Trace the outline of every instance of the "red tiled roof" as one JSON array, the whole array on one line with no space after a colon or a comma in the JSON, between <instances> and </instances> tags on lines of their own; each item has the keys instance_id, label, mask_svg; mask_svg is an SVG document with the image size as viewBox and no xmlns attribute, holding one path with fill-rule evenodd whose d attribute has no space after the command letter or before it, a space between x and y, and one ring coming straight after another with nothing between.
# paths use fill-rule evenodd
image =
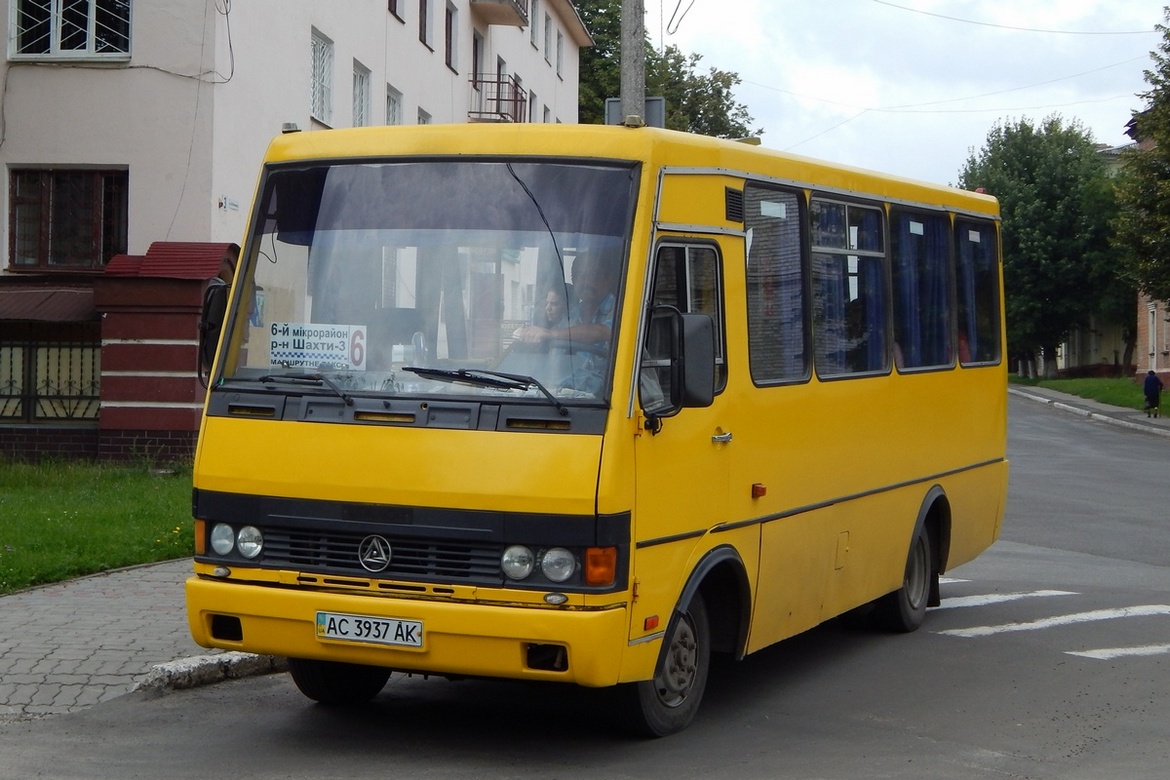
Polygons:
<instances>
[{"instance_id":1,"label":"red tiled roof","mask_svg":"<svg viewBox=\"0 0 1170 780\"><path fill-rule=\"evenodd\" d=\"M231 243L191 242L167 242L159 241L151 244L145 256L119 255L112 258L106 267L105 274L109 276L130 276L205 280L217 277L225 260L229 259L233 267L240 248Z\"/></svg>"}]
</instances>

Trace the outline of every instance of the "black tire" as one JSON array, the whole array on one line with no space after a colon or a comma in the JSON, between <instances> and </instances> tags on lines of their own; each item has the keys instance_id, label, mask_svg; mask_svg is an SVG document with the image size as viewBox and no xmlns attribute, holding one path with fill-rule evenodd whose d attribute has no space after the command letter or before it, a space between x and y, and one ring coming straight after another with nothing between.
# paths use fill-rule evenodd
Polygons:
<instances>
[{"instance_id":1,"label":"black tire","mask_svg":"<svg viewBox=\"0 0 1170 780\"><path fill-rule=\"evenodd\" d=\"M390 676L391 670L380 667L316 660L288 658L290 675L298 689L307 697L323 704L336 705L350 705L363 703L372 699L382 690Z\"/></svg>"},{"instance_id":2,"label":"black tire","mask_svg":"<svg viewBox=\"0 0 1170 780\"><path fill-rule=\"evenodd\" d=\"M937 575L933 566L933 554L930 536L925 528L919 528L910 545L902 586L897 590L875 601L874 619L879 627L892 632L907 633L917 630L923 623L930 597L932 581Z\"/></svg>"},{"instance_id":3,"label":"black tire","mask_svg":"<svg viewBox=\"0 0 1170 780\"><path fill-rule=\"evenodd\" d=\"M661 737L676 733L686 728L696 716L707 683L710 664L710 630L707 612L701 595L696 593L685 611L675 612L665 637L654 679L621 686L618 714L626 731L639 736Z\"/></svg>"}]
</instances>

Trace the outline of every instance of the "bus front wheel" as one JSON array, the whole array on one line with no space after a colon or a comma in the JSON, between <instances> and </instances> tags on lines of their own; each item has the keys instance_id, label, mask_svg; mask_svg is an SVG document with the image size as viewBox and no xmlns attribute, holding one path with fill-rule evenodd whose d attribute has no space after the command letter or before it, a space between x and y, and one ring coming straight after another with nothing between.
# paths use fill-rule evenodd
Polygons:
<instances>
[{"instance_id":1,"label":"bus front wheel","mask_svg":"<svg viewBox=\"0 0 1170 780\"><path fill-rule=\"evenodd\" d=\"M297 688L307 697L323 704L336 705L348 705L364 703L375 697L384 687L391 674L389 669L373 666L305 659L288 658L289 672Z\"/></svg>"},{"instance_id":2,"label":"bus front wheel","mask_svg":"<svg viewBox=\"0 0 1170 780\"><path fill-rule=\"evenodd\" d=\"M932 564L933 557L930 535L924 527L917 529L909 550L902 587L876 601L875 616L879 625L887 630L905 633L914 631L920 627L924 620L930 596L932 580L935 575Z\"/></svg>"},{"instance_id":3,"label":"bus front wheel","mask_svg":"<svg viewBox=\"0 0 1170 780\"><path fill-rule=\"evenodd\" d=\"M702 596L696 592L687 608L678 612L671 621L654 679L622 686L622 700L619 704L619 716L628 730L641 736L662 737L681 731L689 725L697 712L707 683L710 661L710 631L707 612Z\"/></svg>"}]
</instances>

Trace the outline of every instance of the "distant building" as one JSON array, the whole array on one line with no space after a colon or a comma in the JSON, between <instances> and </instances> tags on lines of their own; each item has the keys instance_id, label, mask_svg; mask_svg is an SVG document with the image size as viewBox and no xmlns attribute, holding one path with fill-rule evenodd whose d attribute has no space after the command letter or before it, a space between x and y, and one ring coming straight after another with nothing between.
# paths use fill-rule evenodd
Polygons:
<instances>
[{"instance_id":1,"label":"distant building","mask_svg":"<svg viewBox=\"0 0 1170 780\"><path fill-rule=\"evenodd\" d=\"M4 256L0 263L0 456L30 453L92 457L169 457L191 452L203 396L195 376L195 327L202 285L238 252L262 155L269 140L284 129L314 130L365 125L485 122L577 122L579 49L592 43L570 0L169 0L165 2L8 0L8 13L0 16L8 46L0 71L0 164L8 186L0 187Z\"/></svg>"},{"instance_id":2,"label":"distant building","mask_svg":"<svg viewBox=\"0 0 1170 780\"><path fill-rule=\"evenodd\" d=\"M1165 378L1170 369L1170 302L1153 300L1147 295L1139 293L1137 308L1136 339L1136 377L1143 377L1148 371L1153 370ZM1144 149L1152 147L1154 141L1139 137L1136 128L1136 120L1131 120L1127 125L1127 134L1136 141L1134 145Z\"/></svg>"}]
</instances>

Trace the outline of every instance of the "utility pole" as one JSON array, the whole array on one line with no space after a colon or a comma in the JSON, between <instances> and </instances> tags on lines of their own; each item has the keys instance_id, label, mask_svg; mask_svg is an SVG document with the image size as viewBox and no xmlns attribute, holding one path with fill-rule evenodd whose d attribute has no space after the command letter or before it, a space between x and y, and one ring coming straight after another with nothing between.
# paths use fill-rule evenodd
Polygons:
<instances>
[{"instance_id":1,"label":"utility pole","mask_svg":"<svg viewBox=\"0 0 1170 780\"><path fill-rule=\"evenodd\" d=\"M644 0L622 0L621 35L621 86L620 91L621 113L622 124L645 125L645 53Z\"/></svg>"}]
</instances>

